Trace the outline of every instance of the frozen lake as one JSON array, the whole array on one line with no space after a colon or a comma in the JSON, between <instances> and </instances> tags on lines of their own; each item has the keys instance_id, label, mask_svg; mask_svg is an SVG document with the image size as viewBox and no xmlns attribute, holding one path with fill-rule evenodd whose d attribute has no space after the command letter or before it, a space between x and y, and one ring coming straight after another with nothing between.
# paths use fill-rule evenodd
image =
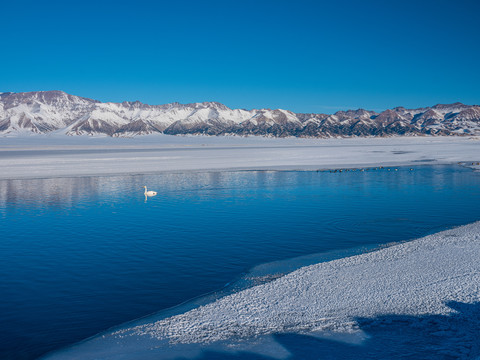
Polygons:
<instances>
[{"instance_id":1,"label":"frozen lake","mask_svg":"<svg viewBox=\"0 0 480 360\"><path fill-rule=\"evenodd\" d=\"M414 239L427 234L480 219L480 174L458 166L437 165L433 166L388 168L354 172L266 171L165 173L156 175L140 175L12 180L0 180L0 251L2 258L0 269L1 359L31 359L76 342L111 327L181 303L194 297L221 289L256 265L306 255ZM159 192L158 196L144 200L142 185Z\"/></svg>"}]
</instances>

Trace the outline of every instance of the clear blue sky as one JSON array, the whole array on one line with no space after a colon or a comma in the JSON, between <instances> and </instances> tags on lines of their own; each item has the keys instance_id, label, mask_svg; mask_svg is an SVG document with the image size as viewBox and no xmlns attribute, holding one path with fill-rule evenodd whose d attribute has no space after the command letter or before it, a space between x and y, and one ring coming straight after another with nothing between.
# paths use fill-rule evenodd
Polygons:
<instances>
[{"instance_id":1,"label":"clear blue sky","mask_svg":"<svg viewBox=\"0 0 480 360\"><path fill-rule=\"evenodd\" d=\"M459 101L469 104L480 104L480 1L409 1L343 1L339 0L321 1L292 0L192 1L4 1L1 6L0 91L64 90L69 93L105 101L139 100L151 104L174 102L220 101L230 107L251 108L282 108L300 112L333 112L340 109L359 107L378 110L396 106L417 107Z\"/></svg>"}]
</instances>

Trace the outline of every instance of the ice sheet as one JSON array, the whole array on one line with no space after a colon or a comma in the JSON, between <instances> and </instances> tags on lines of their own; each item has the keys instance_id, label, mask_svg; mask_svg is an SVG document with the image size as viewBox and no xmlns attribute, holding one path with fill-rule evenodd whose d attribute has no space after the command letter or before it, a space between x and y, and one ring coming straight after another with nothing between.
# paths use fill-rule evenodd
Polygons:
<instances>
[{"instance_id":1,"label":"ice sheet","mask_svg":"<svg viewBox=\"0 0 480 360\"><path fill-rule=\"evenodd\" d=\"M198 356L203 346L215 349L227 344L221 351L234 351L241 349L264 356L283 358L289 356L289 352L275 340L275 336L295 333L323 338L327 336L350 337L350 342L362 344L368 338L361 329L367 325L393 327L408 321L407 329L421 329L427 335L419 342L427 342L436 336L442 339L431 352L432 358L439 358L440 354L455 354L454 358L467 358L478 352L478 331L480 324L478 306L480 295L480 221L472 224L434 234L414 241L399 244L372 252L304 267L271 282L243 290L181 314L159 319L153 317L142 320L140 325L128 325L87 341L64 351L52 355L49 359L118 359L122 358L153 359L169 358L175 355L175 346L179 347L186 359ZM385 351L385 344L376 344L376 349ZM412 342L411 338L405 335L403 341ZM402 334L395 342L402 343ZM403 352L413 345L408 343ZM459 320L458 309L463 311Z\"/></svg>"},{"instance_id":2,"label":"ice sheet","mask_svg":"<svg viewBox=\"0 0 480 360\"><path fill-rule=\"evenodd\" d=\"M239 137L218 137L153 135L139 138L123 139L100 137L60 137L34 136L11 138L0 138L0 179L82 176L93 175L152 173L167 171L244 170L314 170L350 167L387 166L397 166L415 164L442 164L460 162L480 162L480 138L454 137L414 137L335 139L276 139L260 137L243 138Z\"/></svg>"}]
</instances>

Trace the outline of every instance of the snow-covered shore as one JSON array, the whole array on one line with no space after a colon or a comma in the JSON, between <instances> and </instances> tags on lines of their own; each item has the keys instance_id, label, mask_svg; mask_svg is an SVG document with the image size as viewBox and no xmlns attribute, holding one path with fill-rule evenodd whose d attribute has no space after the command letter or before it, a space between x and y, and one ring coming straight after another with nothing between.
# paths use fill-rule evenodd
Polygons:
<instances>
[{"instance_id":1,"label":"snow-covered shore","mask_svg":"<svg viewBox=\"0 0 480 360\"><path fill-rule=\"evenodd\" d=\"M298 333L318 337L336 333L350 334L351 338L357 336L357 346L369 338L363 331L366 327L383 326L397 326L396 321L411 329L426 327L425 333L426 339L438 336L456 337L454 342L439 341L431 355L435 358L442 358L443 354L457 354L453 358L474 358L479 355L478 332L480 319L477 307L480 300L480 221L409 242L399 244L372 252L304 267L271 282L228 295L213 302L178 315L157 319L153 316L143 320L141 325L128 325L52 355L51 359L75 359L160 358L168 358L168 343L181 344L201 344L230 343L221 351L236 351L244 338L270 339L267 347L260 347L262 354L278 357L288 357L290 353L279 344L275 348L271 335ZM464 313L460 314L454 306L461 306ZM248 349L255 353L255 346ZM385 344L376 344L377 349Z\"/></svg>"},{"instance_id":2,"label":"snow-covered shore","mask_svg":"<svg viewBox=\"0 0 480 360\"><path fill-rule=\"evenodd\" d=\"M248 289L221 299L213 303L177 316L132 329L136 333L161 338L168 338L175 342L208 342L222 340L232 337L258 335L284 331L355 330L354 317L371 317L387 314L417 315L430 314L450 314L453 310L446 306L447 301L457 301L469 303L480 301L480 265L477 261L480 255L480 222L440 233L414 241L394 246L377 251L302 268L273 282Z\"/></svg>"},{"instance_id":3,"label":"snow-covered shore","mask_svg":"<svg viewBox=\"0 0 480 360\"><path fill-rule=\"evenodd\" d=\"M180 137L164 135L153 135L131 139L99 137L32 136L0 138L0 179L36 178L98 175L152 173L168 171L245 170L310 170L352 167L417 165L422 164L442 164L460 162L480 162L480 139L463 137L412 137L333 139L300 139L296 138L278 139L258 137L243 138L239 137Z\"/></svg>"}]
</instances>

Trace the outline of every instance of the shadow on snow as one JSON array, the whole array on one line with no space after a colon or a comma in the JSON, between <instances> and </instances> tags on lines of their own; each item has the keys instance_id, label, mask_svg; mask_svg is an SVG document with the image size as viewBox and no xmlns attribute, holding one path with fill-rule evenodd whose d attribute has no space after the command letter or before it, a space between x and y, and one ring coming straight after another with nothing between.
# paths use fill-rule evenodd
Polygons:
<instances>
[{"instance_id":1,"label":"shadow on snow","mask_svg":"<svg viewBox=\"0 0 480 360\"><path fill-rule=\"evenodd\" d=\"M473 359L480 355L480 303L470 304L455 302L450 302L446 304L456 312L448 316L440 315L417 316L391 315L382 316L375 318L360 318L356 319L361 330L367 335L367 339L360 344L352 344L300 334L278 334L274 336L275 340L291 353L289 360L324 360L382 359L441 359L445 360L456 359ZM247 352L241 352L236 354L211 351L205 351L196 360L271 360L274 358Z\"/></svg>"}]
</instances>

